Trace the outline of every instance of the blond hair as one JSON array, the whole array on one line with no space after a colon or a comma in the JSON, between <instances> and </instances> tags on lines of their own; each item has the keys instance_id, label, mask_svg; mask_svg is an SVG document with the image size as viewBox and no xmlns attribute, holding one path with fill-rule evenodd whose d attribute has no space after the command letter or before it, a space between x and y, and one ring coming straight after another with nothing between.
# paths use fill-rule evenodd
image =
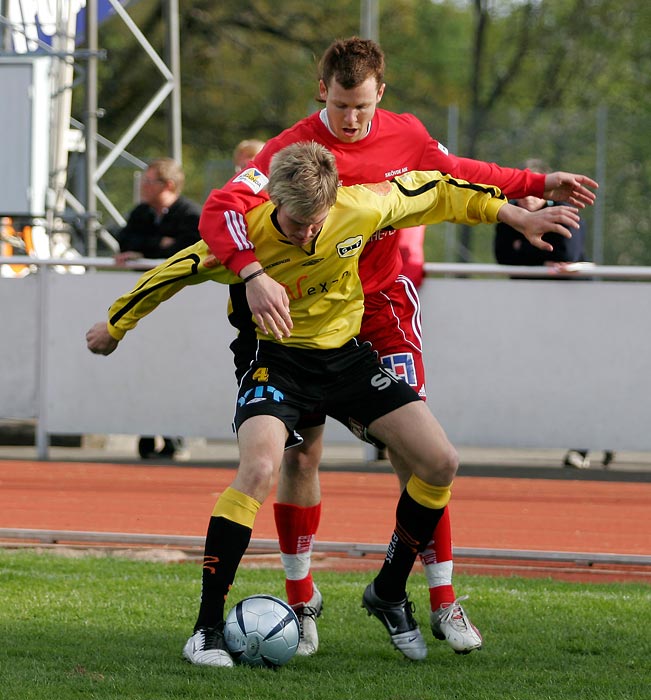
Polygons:
<instances>
[{"instance_id":1,"label":"blond hair","mask_svg":"<svg viewBox=\"0 0 651 700\"><path fill-rule=\"evenodd\" d=\"M277 206L285 206L292 215L305 221L333 206L336 201L339 179L335 157L328 149L314 141L297 143L287 146L274 155L270 163L269 182L267 188L270 199Z\"/></svg>"},{"instance_id":2,"label":"blond hair","mask_svg":"<svg viewBox=\"0 0 651 700\"><path fill-rule=\"evenodd\" d=\"M264 146L265 142L258 139L244 139L238 143L233 152L233 163L236 172L239 172L252 159L257 155Z\"/></svg>"}]
</instances>

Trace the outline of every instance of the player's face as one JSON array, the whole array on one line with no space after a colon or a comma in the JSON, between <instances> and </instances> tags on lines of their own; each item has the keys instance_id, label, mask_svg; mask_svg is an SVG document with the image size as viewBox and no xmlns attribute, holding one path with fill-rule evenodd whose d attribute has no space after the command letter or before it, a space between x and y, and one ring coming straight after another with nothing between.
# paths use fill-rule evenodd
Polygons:
<instances>
[{"instance_id":1,"label":"player's face","mask_svg":"<svg viewBox=\"0 0 651 700\"><path fill-rule=\"evenodd\" d=\"M283 233L293 245L300 247L304 246L315 238L321 230L326 220L330 210L329 208L315 214L307 220L295 217L289 212L285 206L282 205L277 208L277 221Z\"/></svg>"},{"instance_id":2,"label":"player's face","mask_svg":"<svg viewBox=\"0 0 651 700\"><path fill-rule=\"evenodd\" d=\"M150 167L143 174L140 181L140 196L141 202L148 204L151 206L156 206L166 186L166 181L160 177L155 168Z\"/></svg>"},{"instance_id":3,"label":"player's face","mask_svg":"<svg viewBox=\"0 0 651 700\"><path fill-rule=\"evenodd\" d=\"M367 134L368 126L374 116L376 108L382 97L385 85L378 86L375 77L370 77L358 86L350 89L345 89L333 78L328 87L320 80L320 97L325 101L327 114L330 127L338 138L344 142L351 143L360 140Z\"/></svg>"}]
</instances>

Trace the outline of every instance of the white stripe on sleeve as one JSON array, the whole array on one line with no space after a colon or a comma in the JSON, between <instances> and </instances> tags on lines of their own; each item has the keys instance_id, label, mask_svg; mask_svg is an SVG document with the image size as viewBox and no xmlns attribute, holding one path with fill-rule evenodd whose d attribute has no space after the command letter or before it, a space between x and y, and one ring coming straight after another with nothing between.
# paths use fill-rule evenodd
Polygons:
<instances>
[{"instance_id":1,"label":"white stripe on sleeve","mask_svg":"<svg viewBox=\"0 0 651 700\"><path fill-rule=\"evenodd\" d=\"M246 250L251 250L255 247L247 237L247 229L244 217L240 214L232 210L225 210L224 215L228 230L236 246L239 251Z\"/></svg>"}]
</instances>

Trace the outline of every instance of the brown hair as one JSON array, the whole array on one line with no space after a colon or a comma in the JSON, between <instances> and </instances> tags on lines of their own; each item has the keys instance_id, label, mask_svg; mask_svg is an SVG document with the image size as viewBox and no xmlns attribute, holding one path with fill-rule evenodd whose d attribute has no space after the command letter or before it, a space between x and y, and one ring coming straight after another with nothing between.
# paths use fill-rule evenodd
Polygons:
<instances>
[{"instance_id":1,"label":"brown hair","mask_svg":"<svg viewBox=\"0 0 651 700\"><path fill-rule=\"evenodd\" d=\"M358 86L370 77L375 78L378 88L383 84L385 64L383 51L377 43L369 39L362 39L358 37L353 37L333 42L324 53L319 64L319 77L328 88L334 78L345 89L350 89Z\"/></svg>"},{"instance_id":2,"label":"brown hair","mask_svg":"<svg viewBox=\"0 0 651 700\"><path fill-rule=\"evenodd\" d=\"M148 167L155 170L159 179L165 181L170 180L174 182L177 194L181 193L183 189L185 179L184 172L180 164L171 158L158 158L149 162Z\"/></svg>"}]
</instances>

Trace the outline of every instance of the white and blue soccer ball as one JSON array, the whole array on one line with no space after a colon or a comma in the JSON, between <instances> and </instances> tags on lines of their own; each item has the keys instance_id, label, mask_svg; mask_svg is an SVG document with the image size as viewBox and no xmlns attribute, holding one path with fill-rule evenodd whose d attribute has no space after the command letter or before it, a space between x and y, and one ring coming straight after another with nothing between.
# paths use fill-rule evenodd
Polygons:
<instances>
[{"instance_id":1,"label":"white and blue soccer ball","mask_svg":"<svg viewBox=\"0 0 651 700\"><path fill-rule=\"evenodd\" d=\"M229 652L236 662L254 666L276 668L285 664L295 655L300 639L300 629L298 619L293 609L285 602L271 595L261 594L248 597L237 603L230 611L225 619L224 638Z\"/></svg>"}]
</instances>

